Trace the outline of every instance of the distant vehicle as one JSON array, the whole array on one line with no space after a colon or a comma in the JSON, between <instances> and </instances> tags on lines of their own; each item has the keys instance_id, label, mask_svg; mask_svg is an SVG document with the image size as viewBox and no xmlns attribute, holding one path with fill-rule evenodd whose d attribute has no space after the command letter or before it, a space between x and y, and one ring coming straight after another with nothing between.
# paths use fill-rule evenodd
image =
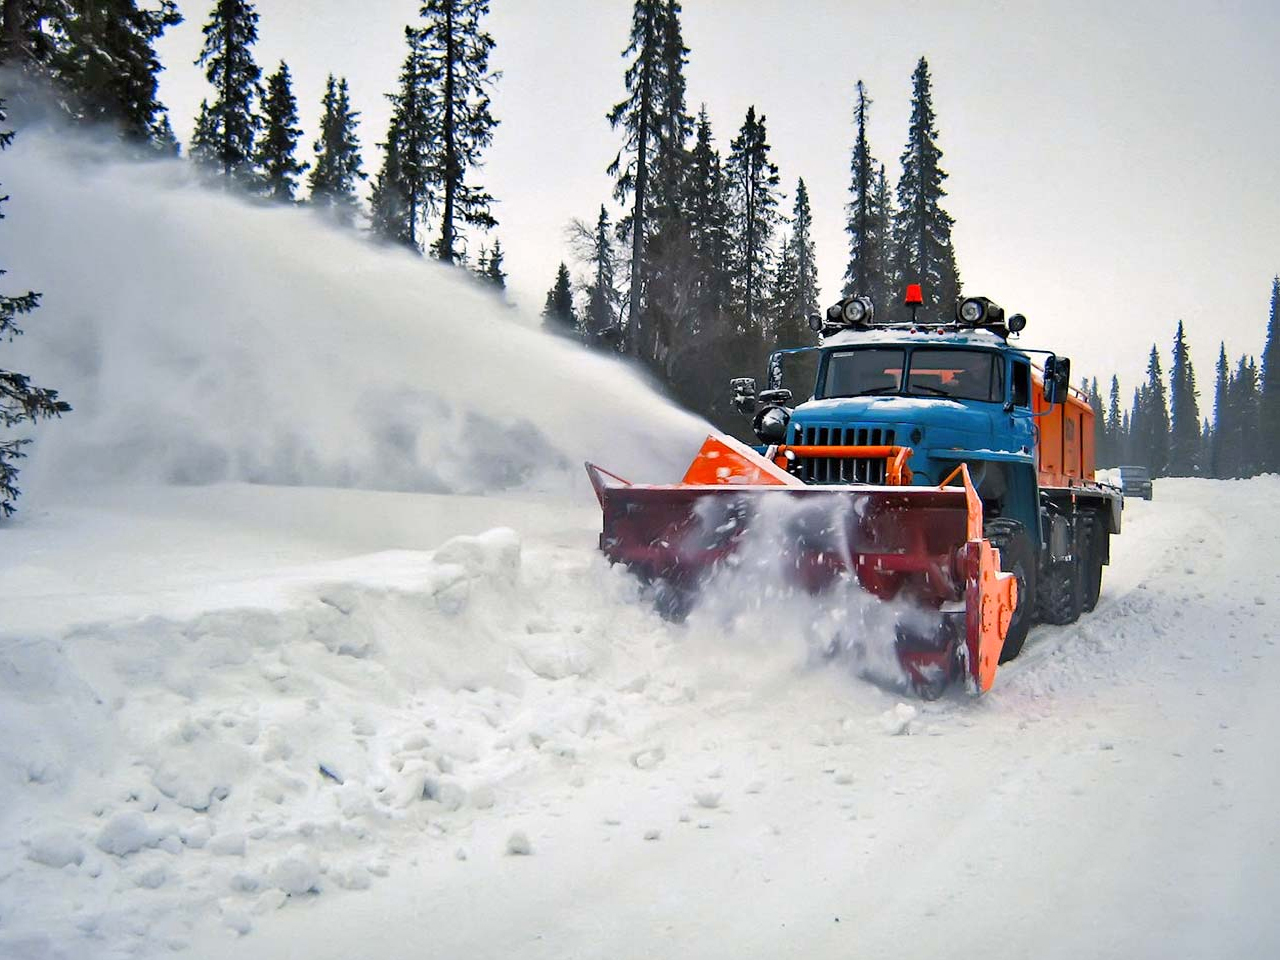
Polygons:
<instances>
[{"instance_id":1,"label":"distant vehicle","mask_svg":"<svg viewBox=\"0 0 1280 960\"><path fill-rule=\"evenodd\" d=\"M1143 466L1119 466L1119 474L1124 495L1138 497L1150 501L1153 494L1153 487L1149 469Z\"/></svg>"}]
</instances>

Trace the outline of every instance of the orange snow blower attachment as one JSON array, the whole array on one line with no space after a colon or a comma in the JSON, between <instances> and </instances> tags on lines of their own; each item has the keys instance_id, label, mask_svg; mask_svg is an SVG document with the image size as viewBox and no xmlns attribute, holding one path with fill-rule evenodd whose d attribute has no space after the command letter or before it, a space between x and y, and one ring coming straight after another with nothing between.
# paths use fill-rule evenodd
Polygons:
<instances>
[{"instance_id":1,"label":"orange snow blower attachment","mask_svg":"<svg viewBox=\"0 0 1280 960\"><path fill-rule=\"evenodd\" d=\"M838 580L854 578L864 590L882 600L900 599L927 613L898 623L895 640L899 660L916 690L934 697L952 680L963 676L973 692L984 692L992 685L1002 645L1016 602L1016 580L999 570L998 553L982 535L982 506L963 464L940 487L910 486L909 447L772 447L765 457L730 437L709 435L680 483L672 485L634 485L590 463L585 465L604 514L600 548L611 561L624 564L646 582L681 599L676 614L693 602L699 587L722 569L734 567L755 536L772 537L765 550L791 584L816 595ZM792 456L885 459L886 485L806 485L785 469Z\"/></svg>"}]
</instances>

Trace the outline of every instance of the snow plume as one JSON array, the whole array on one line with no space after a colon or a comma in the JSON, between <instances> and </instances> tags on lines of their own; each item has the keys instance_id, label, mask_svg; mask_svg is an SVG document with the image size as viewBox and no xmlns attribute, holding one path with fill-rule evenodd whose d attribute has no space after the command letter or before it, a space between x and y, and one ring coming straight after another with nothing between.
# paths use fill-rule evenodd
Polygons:
<instances>
[{"instance_id":1,"label":"snow plume","mask_svg":"<svg viewBox=\"0 0 1280 960\"><path fill-rule=\"evenodd\" d=\"M526 488L586 487L579 463L588 457L641 480L677 477L705 427L660 398L627 366L554 338L455 269L372 244L356 231L335 229L310 211L257 204L197 184L185 162L124 160L112 147L75 141L65 131L25 129L3 159L8 218L0 234L0 257L13 285L43 291L43 304L26 337L6 348L6 359L71 401L75 413L41 431L23 477L28 494L56 483L155 482L200 484L227 481L455 492Z\"/></svg>"},{"instance_id":2,"label":"snow plume","mask_svg":"<svg viewBox=\"0 0 1280 960\"><path fill-rule=\"evenodd\" d=\"M929 632L928 613L901 601L883 602L863 589L852 573L855 559L849 533L858 526L861 501L850 498L804 500L783 495L755 497L749 510L734 498L705 498L696 512L702 528L712 537L733 534L736 524L748 525L732 555L712 575L696 597L689 618L692 634L737 647L756 646L766 662L798 664L838 660L860 675L886 686L905 687L908 681L896 653L895 638L897 625ZM817 597L801 581L799 551L824 550L839 557L845 572L823 586Z\"/></svg>"}]
</instances>

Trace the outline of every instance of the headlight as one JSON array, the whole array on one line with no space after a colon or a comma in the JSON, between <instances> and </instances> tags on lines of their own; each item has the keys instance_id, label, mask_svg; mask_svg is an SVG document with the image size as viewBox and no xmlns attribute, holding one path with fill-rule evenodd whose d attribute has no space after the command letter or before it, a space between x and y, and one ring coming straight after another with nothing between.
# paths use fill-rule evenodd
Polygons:
<instances>
[{"instance_id":1,"label":"headlight","mask_svg":"<svg viewBox=\"0 0 1280 960\"><path fill-rule=\"evenodd\" d=\"M976 325L981 321L985 313L985 306L981 301L974 299L969 299L962 302L959 313L961 320L966 323Z\"/></svg>"},{"instance_id":2,"label":"headlight","mask_svg":"<svg viewBox=\"0 0 1280 960\"><path fill-rule=\"evenodd\" d=\"M833 322L839 322L842 316L841 307L839 304L834 304L827 309L827 319Z\"/></svg>"},{"instance_id":3,"label":"headlight","mask_svg":"<svg viewBox=\"0 0 1280 960\"><path fill-rule=\"evenodd\" d=\"M847 324L854 325L868 324L872 322L873 310L871 301L867 297L859 296L850 299L844 303L842 313L843 319Z\"/></svg>"},{"instance_id":4,"label":"headlight","mask_svg":"<svg viewBox=\"0 0 1280 960\"><path fill-rule=\"evenodd\" d=\"M756 415L753 425L754 431L758 439L765 444L782 444L785 440L791 412L784 407L776 406L771 406L763 409Z\"/></svg>"}]
</instances>

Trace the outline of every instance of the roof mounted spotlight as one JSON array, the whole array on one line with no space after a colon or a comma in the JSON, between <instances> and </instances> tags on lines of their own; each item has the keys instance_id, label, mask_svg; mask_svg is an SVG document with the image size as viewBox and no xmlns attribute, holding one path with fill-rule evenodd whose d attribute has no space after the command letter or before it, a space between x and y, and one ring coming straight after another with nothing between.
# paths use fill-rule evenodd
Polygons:
<instances>
[{"instance_id":1,"label":"roof mounted spotlight","mask_svg":"<svg viewBox=\"0 0 1280 960\"><path fill-rule=\"evenodd\" d=\"M871 300L864 296L854 296L843 302L842 315L844 322L851 326L859 326L868 325L873 322L874 310Z\"/></svg>"},{"instance_id":2,"label":"roof mounted spotlight","mask_svg":"<svg viewBox=\"0 0 1280 960\"><path fill-rule=\"evenodd\" d=\"M1014 334L1018 333L1025 328L1027 321L1026 317L1020 313L1016 313L1008 318L1007 327L1010 333Z\"/></svg>"},{"instance_id":3,"label":"roof mounted spotlight","mask_svg":"<svg viewBox=\"0 0 1280 960\"><path fill-rule=\"evenodd\" d=\"M993 325L1004 321L1004 309L986 297L971 297L962 299L957 303L956 312L957 321L962 325L972 327Z\"/></svg>"}]
</instances>

